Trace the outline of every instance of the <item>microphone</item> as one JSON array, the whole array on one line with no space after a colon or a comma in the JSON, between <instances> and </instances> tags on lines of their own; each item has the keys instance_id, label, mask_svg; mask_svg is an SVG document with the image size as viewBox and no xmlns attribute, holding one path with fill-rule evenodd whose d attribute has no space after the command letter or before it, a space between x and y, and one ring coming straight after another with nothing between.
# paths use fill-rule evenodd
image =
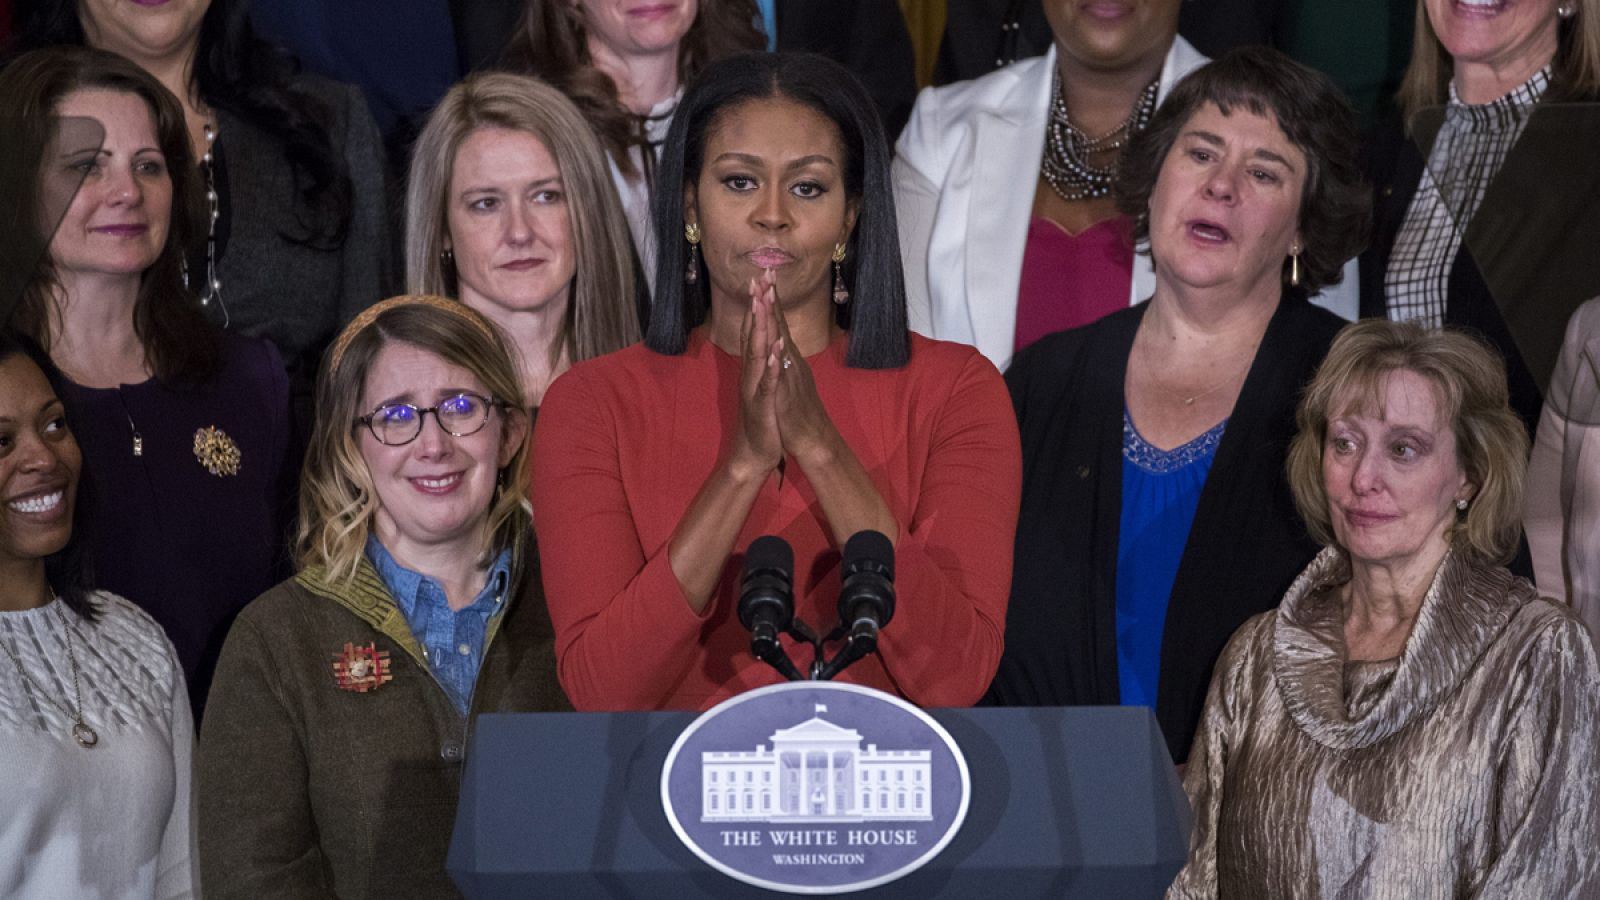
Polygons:
<instances>
[{"instance_id":1,"label":"microphone","mask_svg":"<svg viewBox=\"0 0 1600 900\"><path fill-rule=\"evenodd\" d=\"M895 607L894 578L894 549L888 538L879 532L869 530L856 533L846 542L841 561L841 590L839 604L840 625L835 634L847 635L847 643L837 656L816 670L813 677L819 680L831 679L850 664L876 650L880 632L892 619Z\"/></svg>"},{"instance_id":2,"label":"microphone","mask_svg":"<svg viewBox=\"0 0 1600 900\"><path fill-rule=\"evenodd\" d=\"M802 680L802 675L789 658L779 640L779 634L791 630L795 625L792 582L793 554L790 545L782 538L768 535L757 538L747 549L741 581L741 592L737 612L740 623L752 633L751 651L754 656L771 665L789 680Z\"/></svg>"}]
</instances>

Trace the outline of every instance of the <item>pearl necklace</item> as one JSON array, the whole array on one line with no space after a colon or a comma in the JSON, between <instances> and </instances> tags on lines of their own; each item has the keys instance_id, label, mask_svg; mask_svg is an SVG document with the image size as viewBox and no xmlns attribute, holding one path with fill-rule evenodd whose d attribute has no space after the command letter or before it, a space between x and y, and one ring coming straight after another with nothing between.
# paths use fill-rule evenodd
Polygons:
<instances>
[{"instance_id":1,"label":"pearl necklace","mask_svg":"<svg viewBox=\"0 0 1600 900\"><path fill-rule=\"evenodd\" d=\"M230 321L227 309L222 299L216 264L216 224L220 215L220 199L216 187L214 145L219 132L212 123L207 122L203 125L206 142L206 150L200 161L206 184L206 198L208 207L205 280L199 293L200 304L204 307L210 307L214 301L222 315L222 325L225 329ZM189 286L186 257L183 275L185 287Z\"/></svg>"},{"instance_id":2,"label":"pearl necklace","mask_svg":"<svg viewBox=\"0 0 1600 900\"><path fill-rule=\"evenodd\" d=\"M1053 75L1052 100L1045 149L1041 162L1041 175L1060 198L1069 202L1104 197L1110 195L1117 166L1117 156L1106 166L1096 166L1088 160L1095 156L1120 151L1132 137L1146 127L1155 109L1159 83L1155 79L1144 89L1127 119L1104 135L1092 138L1070 119L1059 74L1057 70Z\"/></svg>"}]
</instances>

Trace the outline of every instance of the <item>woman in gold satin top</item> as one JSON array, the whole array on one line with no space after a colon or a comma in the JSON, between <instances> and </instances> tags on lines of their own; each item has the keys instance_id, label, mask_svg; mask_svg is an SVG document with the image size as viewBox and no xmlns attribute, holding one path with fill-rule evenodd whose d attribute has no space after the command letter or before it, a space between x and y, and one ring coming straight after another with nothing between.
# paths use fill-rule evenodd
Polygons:
<instances>
[{"instance_id":1,"label":"woman in gold satin top","mask_svg":"<svg viewBox=\"0 0 1600 900\"><path fill-rule=\"evenodd\" d=\"M1527 440L1508 404L1504 366L1490 350L1465 335L1381 320L1364 320L1341 331L1302 401L1289 460L1290 483L1303 518L1325 548L1288 591L1279 608L1249 621L1234 635L1217 666L1184 783L1196 812L1190 857L1168 898L1575 898L1600 896L1600 669L1591 637L1567 607L1539 598L1531 585L1500 566L1516 548Z\"/></svg>"}]
</instances>

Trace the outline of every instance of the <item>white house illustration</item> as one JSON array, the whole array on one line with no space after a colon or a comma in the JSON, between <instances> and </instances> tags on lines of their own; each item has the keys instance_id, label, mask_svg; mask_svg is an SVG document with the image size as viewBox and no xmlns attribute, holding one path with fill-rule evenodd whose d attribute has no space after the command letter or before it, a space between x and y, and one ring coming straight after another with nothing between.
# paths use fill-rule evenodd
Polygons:
<instances>
[{"instance_id":1,"label":"white house illustration","mask_svg":"<svg viewBox=\"0 0 1600 900\"><path fill-rule=\"evenodd\" d=\"M819 704L813 717L793 727L774 732L770 749L759 745L754 751L708 751L702 753L702 822L764 821L788 822L931 821L931 750L881 750L873 743L863 748L860 732L838 726L820 717L827 707Z\"/></svg>"}]
</instances>

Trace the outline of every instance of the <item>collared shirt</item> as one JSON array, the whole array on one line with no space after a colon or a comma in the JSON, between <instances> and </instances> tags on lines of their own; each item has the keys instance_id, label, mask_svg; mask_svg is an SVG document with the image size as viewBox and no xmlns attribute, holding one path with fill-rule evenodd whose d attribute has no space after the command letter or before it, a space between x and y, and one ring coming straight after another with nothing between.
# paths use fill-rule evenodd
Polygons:
<instances>
[{"instance_id":1,"label":"collared shirt","mask_svg":"<svg viewBox=\"0 0 1600 900\"><path fill-rule=\"evenodd\" d=\"M1448 280L1465 231L1493 179L1524 128L1530 114L1550 83L1550 70L1548 66L1510 93L1486 105L1462 104L1452 84L1442 123L1415 194L1400 228L1385 277L1385 299L1390 320L1417 320L1435 327L1443 322L1448 292Z\"/></svg>"},{"instance_id":2,"label":"collared shirt","mask_svg":"<svg viewBox=\"0 0 1600 900\"><path fill-rule=\"evenodd\" d=\"M459 610L450 610L444 589L436 580L406 568L398 563L375 536L369 536L365 553L394 598L413 634L422 645L431 671L459 711L467 715L474 684L483 659L489 621L504 609L510 578L511 552L503 549L490 566L485 584L471 604Z\"/></svg>"}]
</instances>

